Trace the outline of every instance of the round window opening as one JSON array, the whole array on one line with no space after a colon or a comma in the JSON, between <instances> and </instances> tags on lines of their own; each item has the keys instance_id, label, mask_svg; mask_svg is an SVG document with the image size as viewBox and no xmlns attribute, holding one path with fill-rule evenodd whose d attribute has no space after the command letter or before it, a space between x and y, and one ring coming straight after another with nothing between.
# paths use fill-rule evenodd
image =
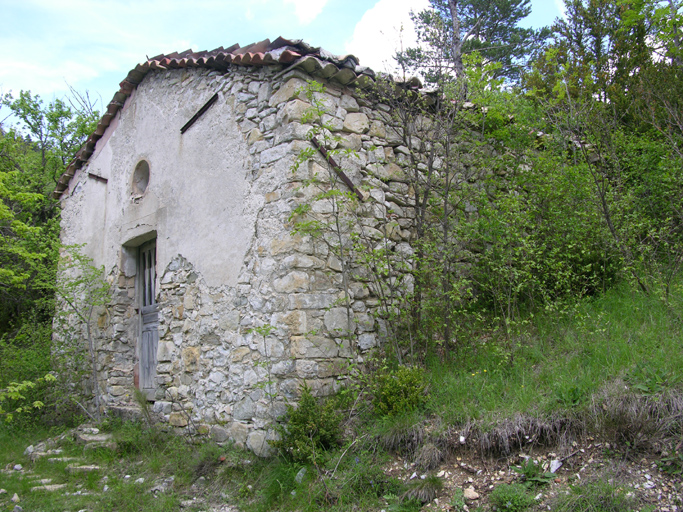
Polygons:
<instances>
[{"instance_id":1,"label":"round window opening","mask_svg":"<svg viewBox=\"0 0 683 512\"><path fill-rule=\"evenodd\" d=\"M141 160L136 166L134 171L133 178L133 195L142 195L147 188L149 183L150 171L149 165L146 160Z\"/></svg>"}]
</instances>

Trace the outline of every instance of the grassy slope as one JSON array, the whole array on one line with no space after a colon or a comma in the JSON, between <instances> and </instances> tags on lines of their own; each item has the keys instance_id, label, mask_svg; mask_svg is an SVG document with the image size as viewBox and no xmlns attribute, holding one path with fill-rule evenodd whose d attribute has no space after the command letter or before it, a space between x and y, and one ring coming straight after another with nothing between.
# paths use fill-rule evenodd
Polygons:
<instances>
[{"instance_id":1,"label":"grassy slope","mask_svg":"<svg viewBox=\"0 0 683 512\"><path fill-rule=\"evenodd\" d=\"M66 442L66 455L81 456L103 468L91 475L69 475L65 464L31 463L23 454L24 447L47 435L43 432L19 432L0 429L0 468L19 463L40 476L67 485L69 494L30 492L28 479L0 472L0 486L9 492L0 496L0 510L13 509L9 499L16 491L21 497L24 510L177 510L181 501L199 495L213 502L239 504L242 510L353 510L417 510L419 505L399 501L411 485L383 474L389 457L383 447L395 441L405 459L418 457L425 444L437 442L439 429L417 428L417 424L441 425L441 431L475 423L482 433L518 416L590 418L599 400L614 390L631 405L638 407L663 406L670 403L661 397L680 396L682 362L680 306L683 294L675 295L667 306L660 299L617 289L563 313L550 313L534 320L532 327L518 339L511 358L489 343L473 342L468 349L448 363L433 360L429 366L431 396L424 413L401 419L378 422L369 408L348 425L354 425L357 442L349 441L317 467L308 466L298 482L296 478L304 466L280 460L255 460L251 455L207 443L198 447L135 424L115 425L114 431L118 439L118 453L84 452L81 447ZM172 475L174 479L168 491L155 496L147 490ZM660 435L681 435L680 421ZM200 502L188 510L207 509ZM145 478L144 484L134 484L137 478ZM207 476L206 486L198 478Z\"/></svg>"}]
</instances>

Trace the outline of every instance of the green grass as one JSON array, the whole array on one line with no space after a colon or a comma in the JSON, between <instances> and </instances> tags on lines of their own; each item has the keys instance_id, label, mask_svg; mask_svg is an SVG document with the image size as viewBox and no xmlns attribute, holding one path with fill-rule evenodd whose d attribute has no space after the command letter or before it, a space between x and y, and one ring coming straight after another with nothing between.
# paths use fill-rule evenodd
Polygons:
<instances>
[{"instance_id":1,"label":"green grass","mask_svg":"<svg viewBox=\"0 0 683 512\"><path fill-rule=\"evenodd\" d=\"M583 483L571 487L568 493L559 495L555 501L552 509L561 512L627 512L641 509L633 496L628 494L628 490L614 485L605 480L595 480L597 481Z\"/></svg>"},{"instance_id":2,"label":"green grass","mask_svg":"<svg viewBox=\"0 0 683 512\"><path fill-rule=\"evenodd\" d=\"M668 307L658 298L629 291L625 287L609 291L603 296L585 302L563 313L549 313L535 319L531 327L519 337L513 354L502 354L495 343L474 342L467 351L462 351L458 358L446 364L436 361L429 365L431 398L428 406L429 412L453 424L477 419L486 423L521 413L544 415L580 408L594 395L615 379L624 379L635 393L656 392L680 385L679 369L683 366L683 353L680 349L681 320L675 307Z\"/></svg>"},{"instance_id":3,"label":"green grass","mask_svg":"<svg viewBox=\"0 0 683 512\"><path fill-rule=\"evenodd\" d=\"M430 477L418 482L402 482L383 473L393 452L426 471L435 470L449 449L439 432L463 422L477 420L495 449L494 426L523 415L539 417L584 418L587 426L597 406L603 429L632 450L639 442L639 434L657 431L649 426L657 414L651 409L637 409L642 403L668 411L671 390L680 390L682 361L680 307L667 306L660 299L629 292L624 286L561 313L538 315L519 336L511 354L499 348L510 344L477 340L450 361L432 360L427 368L429 398L425 407L379 419L369 399L357 409L365 412L355 419L357 436L315 458L315 465L278 458L263 460L251 454L205 441L197 444L139 423L110 421L103 427L114 435L118 451L99 450L84 452L82 447L66 440L63 455L83 457L86 463L100 465L102 470L88 474L69 474L65 463L31 462L22 454L26 446L59 433L23 423L0 427L0 467L17 464L57 484L66 484L68 493L31 492L30 479L0 472L0 486L9 492L0 497L0 511L12 508L8 500L16 491L25 510L42 511L85 510L92 511L171 511L199 492L193 485L200 477L205 481L202 492L215 501L224 500L245 510L266 511L368 510L413 511L439 493L440 480ZM632 510L624 491L600 481L579 487L560 497L553 510L579 511ZM502 510L523 510L531 505L532 496L524 485L498 485L489 499ZM548 479L534 465L523 468L527 482L542 484ZM662 469L673 473L681 470L679 453L660 462ZM172 475L174 479L167 492L155 495L147 491ZM601 408L608 389L620 391L609 412ZM671 297L671 301L683 305L683 292ZM143 477L144 484L133 483Z\"/></svg>"}]
</instances>

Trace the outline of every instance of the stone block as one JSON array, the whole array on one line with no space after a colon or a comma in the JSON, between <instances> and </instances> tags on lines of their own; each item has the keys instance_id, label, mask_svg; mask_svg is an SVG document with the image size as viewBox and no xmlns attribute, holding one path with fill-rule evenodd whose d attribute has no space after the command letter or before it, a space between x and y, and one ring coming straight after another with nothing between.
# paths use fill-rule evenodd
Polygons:
<instances>
[{"instance_id":1,"label":"stone block","mask_svg":"<svg viewBox=\"0 0 683 512\"><path fill-rule=\"evenodd\" d=\"M157 355L157 362L170 362L174 360L175 354L175 345L171 342L160 341L158 344Z\"/></svg>"},{"instance_id":2,"label":"stone block","mask_svg":"<svg viewBox=\"0 0 683 512\"><path fill-rule=\"evenodd\" d=\"M233 409L233 417L238 420L252 420L254 413L254 405L253 401L249 398L245 398L240 402L235 405Z\"/></svg>"},{"instance_id":3,"label":"stone block","mask_svg":"<svg viewBox=\"0 0 683 512\"><path fill-rule=\"evenodd\" d=\"M323 262L317 258L308 255L302 254L294 254L285 258L283 262L282 261L282 266L286 268L323 268Z\"/></svg>"},{"instance_id":4,"label":"stone block","mask_svg":"<svg viewBox=\"0 0 683 512\"><path fill-rule=\"evenodd\" d=\"M219 321L219 326L221 330L228 331L234 331L239 329L240 315L239 310L233 310L222 316Z\"/></svg>"},{"instance_id":5,"label":"stone block","mask_svg":"<svg viewBox=\"0 0 683 512\"><path fill-rule=\"evenodd\" d=\"M341 107L349 112L359 112L360 108L355 98L344 93L341 97Z\"/></svg>"},{"instance_id":6,"label":"stone block","mask_svg":"<svg viewBox=\"0 0 683 512\"><path fill-rule=\"evenodd\" d=\"M370 126L368 133L371 137L376 137L384 139L386 136L386 131L385 127L383 123L379 121L373 121Z\"/></svg>"},{"instance_id":7,"label":"stone block","mask_svg":"<svg viewBox=\"0 0 683 512\"><path fill-rule=\"evenodd\" d=\"M292 143L284 143L265 150L261 152L261 164L264 165L274 162L283 158L290 153L292 147Z\"/></svg>"},{"instance_id":8,"label":"stone block","mask_svg":"<svg viewBox=\"0 0 683 512\"><path fill-rule=\"evenodd\" d=\"M301 384L299 380L294 378L285 380L281 383L280 388L281 393L288 399L298 399L300 395Z\"/></svg>"},{"instance_id":9,"label":"stone block","mask_svg":"<svg viewBox=\"0 0 683 512\"><path fill-rule=\"evenodd\" d=\"M324 293L316 294L298 293L289 295L289 307L292 309L311 309L322 310L327 308L334 303L337 297L336 294L322 294Z\"/></svg>"},{"instance_id":10,"label":"stone block","mask_svg":"<svg viewBox=\"0 0 683 512\"><path fill-rule=\"evenodd\" d=\"M258 128L253 128L249 133L248 138L247 136L247 141L249 144L253 144L259 141L265 140L264 139L263 135L261 132Z\"/></svg>"},{"instance_id":11,"label":"stone block","mask_svg":"<svg viewBox=\"0 0 683 512\"><path fill-rule=\"evenodd\" d=\"M274 280L273 287L277 292L284 293L304 292L308 290L309 286L309 277L307 273L299 271L294 271L281 278Z\"/></svg>"},{"instance_id":12,"label":"stone block","mask_svg":"<svg viewBox=\"0 0 683 512\"><path fill-rule=\"evenodd\" d=\"M269 457L274 453L274 449L267 441L268 438L267 433L261 430L257 430L250 433L247 438L246 446L258 456L261 457Z\"/></svg>"},{"instance_id":13,"label":"stone block","mask_svg":"<svg viewBox=\"0 0 683 512\"><path fill-rule=\"evenodd\" d=\"M251 349L247 347L243 346L244 347L239 347L234 350L231 358L233 362L237 362L241 361L244 357L251 353Z\"/></svg>"},{"instance_id":14,"label":"stone block","mask_svg":"<svg viewBox=\"0 0 683 512\"><path fill-rule=\"evenodd\" d=\"M375 347L377 343L376 337L374 333L364 333L358 336L358 346L362 351L366 351L371 349Z\"/></svg>"},{"instance_id":15,"label":"stone block","mask_svg":"<svg viewBox=\"0 0 683 512\"><path fill-rule=\"evenodd\" d=\"M346 336L353 332L355 328L354 321L354 314L351 310L348 315L346 308L333 308L327 311L324 316L324 325L330 333L336 336Z\"/></svg>"},{"instance_id":16,"label":"stone block","mask_svg":"<svg viewBox=\"0 0 683 512\"><path fill-rule=\"evenodd\" d=\"M339 351L338 347L334 340L328 338L317 336L294 336L291 338L290 349L291 357L295 359L314 358L329 358L336 357Z\"/></svg>"},{"instance_id":17,"label":"stone block","mask_svg":"<svg viewBox=\"0 0 683 512\"><path fill-rule=\"evenodd\" d=\"M112 386L110 387L109 388L109 393L113 396L121 396L125 394L126 392L126 388L122 386Z\"/></svg>"},{"instance_id":18,"label":"stone block","mask_svg":"<svg viewBox=\"0 0 683 512\"><path fill-rule=\"evenodd\" d=\"M298 236L291 236L287 235L283 238L279 239L275 239L271 241L270 246L271 255L274 256L281 254L290 252L301 247L303 243L302 237Z\"/></svg>"},{"instance_id":19,"label":"stone block","mask_svg":"<svg viewBox=\"0 0 683 512\"><path fill-rule=\"evenodd\" d=\"M345 149L356 151L360 151L362 147L362 140L360 135L354 133L341 137L340 141L340 146Z\"/></svg>"},{"instance_id":20,"label":"stone block","mask_svg":"<svg viewBox=\"0 0 683 512\"><path fill-rule=\"evenodd\" d=\"M162 414L166 415L172 413L172 403L170 402L158 400L154 402L152 409L155 413Z\"/></svg>"},{"instance_id":21,"label":"stone block","mask_svg":"<svg viewBox=\"0 0 683 512\"><path fill-rule=\"evenodd\" d=\"M355 318L359 331L364 332L373 331L375 323L374 317L365 313L356 313Z\"/></svg>"},{"instance_id":22,"label":"stone block","mask_svg":"<svg viewBox=\"0 0 683 512\"><path fill-rule=\"evenodd\" d=\"M362 134L368 131L369 127L369 120L366 114L362 113L348 113L344 121L343 130L347 132Z\"/></svg>"},{"instance_id":23,"label":"stone block","mask_svg":"<svg viewBox=\"0 0 683 512\"><path fill-rule=\"evenodd\" d=\"M185 427L189 424L185 413L179 412L172 412L169 416L169 425L176 427Z\"/></svg>"},{"instance_id":24,"label":"stone block","mask_svg":"<svg viewBox=\"0 0 683 512\"><path fill-rule=\"evenodd\" d=\"M298 97L299 91L306 88L307 86L306 82L299 78L292 78L285 83L270 97L269 104L270 107L276 106L285 101Z\"/></svg>"},{"instance_id":25,"label":"stone block","mask_svg":"<svg viewBox=\"0 0 683 512\"><path fill-rule=\"evenodd\" d=\"M188 347L182 350L182 358L186 372L193 372L197 370L200 356L201 352L199 347Z\"/></svg>"},{"instance_id":26,"label":"stone block","mask_svg":"<svg viewBox=\"0 0 683 512\"><path fill-rule=\"evenodd\" d=\"M277 313L272 316L271 320L271 324L277 327L284 327L290 334L299 335L308 331L306 313L300 310L296 310L285 313Z\"/></svg>"},{"instance_id":27,"label":"stone block","mask_svg":"<svg viewBox=\"0 0 683 512\"><path fill-rule=\"evenodd\" d=\"M320 378L334 377L348 373L349 363L346 359L335 359L331 361L323 361L318 363L318 369L317 376Z\"/></svg>"},{"instance_id":28,"label":"stone block","mask_svg":"<svg viewBox=\"0 0 683 512\"><path fill-rule=\"evenodd\" d=\"M296 361L296 372L299 377L305 379L315 378L318 377L318 362L305 359L301 359Z\"/></svg>"},{"instance_id":29,"label":"stone block","mask_svg":"<svg viewBox=\"0 0 683 512\"><path fill-rule=\"evenodd\" d=\"M302 122L307 113L311 111L312 106L310 104L298 99L294 99L286 104L284 108L279 112L278 117L283 125L292 122Z\"/></svg>"},{"instance_id":30,"label":"stone block","mask_svg":"<svg viewBox=\"0 0 683 512\"><path fill-rule=\"evenodd\" d=\"M219 443L227 441L230 437L230 432L225 428L219 425L213 425L210 430L210 433L212 440Z\"/></svg>"},{"instance_id":31,"label":"stone block","mask_svg":"<svg viewBox=\"0 0 683 512\"><path fill-rule=\"evenodd\" d=\"M229 434L230 438L234 440L237 446L243 448L246 446L247 438L250 430L248 426L244 424L237 422L233 422L229 429Z\"/></svg>"},{"instance_id":32,"label":"stone block","mask_svg":"<svg viewBox=\"0 0 683 512\"><path fill-rule=\"evenodd\" d=\"M286 375L294 371L295 365L294 361L290 360L283 360L285 361L280 361L274 364L271 369L271 372L273 375L280 376Z\"/></svg>"},{"instance_id":33,"label":"stone block","mask_svg":"<svg viewBox=\"0 0 683 512\"><path fill-rule=\"evenodd\" d=\"M312 395L316 397L320 397L329 396L335 393L338 389L339 385L335 379L329 378L319 379L307 381L307 383L311 390Z\"/></svg>"}]
</instances>

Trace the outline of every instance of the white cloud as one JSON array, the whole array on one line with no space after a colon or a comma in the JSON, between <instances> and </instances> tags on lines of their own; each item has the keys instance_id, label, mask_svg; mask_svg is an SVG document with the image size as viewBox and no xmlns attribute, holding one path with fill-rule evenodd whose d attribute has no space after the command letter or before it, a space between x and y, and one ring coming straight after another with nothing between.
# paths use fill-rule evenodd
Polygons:
<instances>
[{"instance_id":1,"label":"white cloud","mask_svg":"<svg viewBox=\"0 0 683 512\"><path fill-rule=\"evenodd\" d=\"M566 12L566 8L564 0L554 0L555 5L560 14L561 17L565 18L565 20L567 19Z\"/></svg>"},{"instance_id":2,"label":"white cloud","mask_svg":"<svg viewBox=\"0 0 683 512\"><path fill-rule=\"evenodd\" d=\"M310 24L323 10L328 0L284 0L284 4L292 4L294 7L295 14L297 18L302 25Z\"/></svg>"},{"instance_id":3,"label":"white cloud","mask_svg":"<svg viewBox=\"0 0 683 512\"><path fill-rule=\"evenodd\" d=\"M356 26L351 39L346 43L346 51L359 57L362 65L370 67L376 71L396 72L393 54L402 49L416 46L416 35L409 14L411 10L418 12L430 6L428 0L379 0L373 7L366 12Z\"/></svg>"}]
</instances>

